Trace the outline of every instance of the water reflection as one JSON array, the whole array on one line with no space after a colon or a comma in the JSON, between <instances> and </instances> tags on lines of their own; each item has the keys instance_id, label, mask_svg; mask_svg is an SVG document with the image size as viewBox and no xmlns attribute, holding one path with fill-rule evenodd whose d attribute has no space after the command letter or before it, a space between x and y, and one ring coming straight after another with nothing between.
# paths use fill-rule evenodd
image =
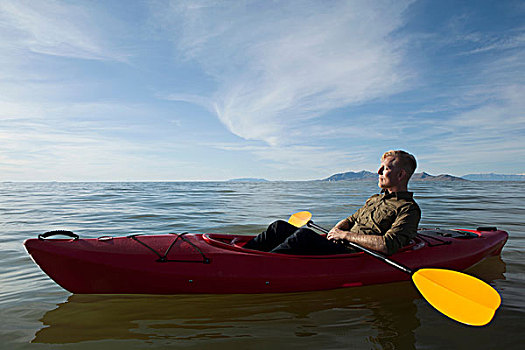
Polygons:
<instances>
[{"instance_id":1,"label":"water reflection","mask_svg":"<svg viewBox=\"0 0 525 350\"><path fill-rule=\"evenodd\" d=\"M271 337L279 337L283 339L317 337L335 337L344 334L346 328L363 328L375 331L375 336L367 340L377 342L394 334L412 334L411 340L413 344L413 330L420 324L415 317L416 308L412 301L418 297L410 283L398 283L383 287L368 287L309 293L257 295L190 295L168 296L124 295L73 295L56 309L47 312L41 320L46 327L37 332L33 342L44 343L72 343L108 339L169 340L181 343L197 340L207 342L223 338L262 342ZM406 322L405 318L411 318L410 322Z\"/></svg>"},{"instance_id":2,"label":"water reflection","mask_svg":"<svg viewBox=\"0 0 525 350\"><path fill-rule=\"evenodd\" d=\"M72 295L55 309L47 312L41 320L45 327L37 331L33 343L63 344L105 340L121 340L153 343L159 345L213 346L230 345L260 347L278 344L298 347L333 344L333 348L348 347L394 349L415 349L415 330L421 325L417 315L419 294L409 281L392 284L318 292L284 294L232 295L186 295L164 296L138 295ZM486 281L504 278L505 264L499 257L492 257L473 268L468 272ZM227 343L220 343L227 338Z\"/></svg>"}]
</instances>

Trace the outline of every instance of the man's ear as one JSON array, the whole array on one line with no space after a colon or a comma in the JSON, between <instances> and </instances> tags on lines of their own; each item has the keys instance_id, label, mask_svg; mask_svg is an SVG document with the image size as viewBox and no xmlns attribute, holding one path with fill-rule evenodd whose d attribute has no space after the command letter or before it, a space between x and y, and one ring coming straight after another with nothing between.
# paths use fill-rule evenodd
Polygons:
<instances>
[{"instance_id":1,"label":"man's ear","mask_svg":"<svg viewBox=\"0 0 525 350\"><path fill-rule=\"evenodd\" d=\"M408 175L405 169L400 169L400 171L398 173L398 180L400 181L404 181L406 180Z\"/></svg>"}]
</instances>

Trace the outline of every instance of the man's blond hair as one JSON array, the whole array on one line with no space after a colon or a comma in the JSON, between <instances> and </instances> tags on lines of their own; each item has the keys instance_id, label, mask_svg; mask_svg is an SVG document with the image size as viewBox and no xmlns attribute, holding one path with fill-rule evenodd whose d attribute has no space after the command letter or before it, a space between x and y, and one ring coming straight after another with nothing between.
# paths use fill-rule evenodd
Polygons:
<instances>
[{"instance_id":1,"label":"man's blond hair","mask_svg":"<svg viewBox=\"0 0 525 350\"><path fill-rule=\"evenodd\" d=\"M395 157L393 164L400 167L406 171L407 175L407 181L412 176L415 171L417 167L417 163L415 157L407 152L400 150L391 150L384 153L381 159L382 160L388 157Z\"/></svg>"}]
</instances>

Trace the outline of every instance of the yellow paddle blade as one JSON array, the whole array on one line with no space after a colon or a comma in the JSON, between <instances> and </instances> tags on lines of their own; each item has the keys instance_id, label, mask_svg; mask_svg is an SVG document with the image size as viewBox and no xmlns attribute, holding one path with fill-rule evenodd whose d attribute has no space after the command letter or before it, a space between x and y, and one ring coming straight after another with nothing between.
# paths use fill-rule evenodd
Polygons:
<instances>
[{"instance_id":1,"label":"yellow paddle blade","mask_svg":"<svg viewBox=\"0 0 525 350\"><path fill-rule=\"evenodd\" d=\"M288 222L293 225L297 227L301 227L307 224L310 220L312 216L311 212L306 211L302 211L294 214L289 218Z\"/></svg>"},{"instance_id":2,"label":"yellow paddle blade","mask_svg":"<svg viewBox=\"0 0 525 350\"><path fill-rule=\"evenodd\" d=\"M412 276L413 282L427 301L438 310L447 316L457 321L474 326L480 326L485 325L490 322L501 302L500 296L496 290L486 283L476 278L460 272L450 270L429 268L416 271Z\"/></svg>"}]
</instances>

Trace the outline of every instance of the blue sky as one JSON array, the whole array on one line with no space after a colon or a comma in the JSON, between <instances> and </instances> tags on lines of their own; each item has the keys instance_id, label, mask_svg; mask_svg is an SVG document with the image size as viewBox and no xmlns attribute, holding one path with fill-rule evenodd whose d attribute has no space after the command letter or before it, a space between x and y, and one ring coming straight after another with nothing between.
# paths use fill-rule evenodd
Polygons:
<instances>
[{"instance_id":1,"label":"blue sky","mask_svg":"<svg viewBox=\"0 0 525 350\"><path fill-rule=\"evenodd\" d=\"M521 1L88 1L48 1L0 0L0 181L99 181L222 180L241 177L260 177L272 180L297 180L320 179L342 171L376 170L382 153L390 149L404 149L415 154L419 162L418 171L459 175L492 172L508 174L525 174L525 3Z\"/></svg>"}]
</instances>

